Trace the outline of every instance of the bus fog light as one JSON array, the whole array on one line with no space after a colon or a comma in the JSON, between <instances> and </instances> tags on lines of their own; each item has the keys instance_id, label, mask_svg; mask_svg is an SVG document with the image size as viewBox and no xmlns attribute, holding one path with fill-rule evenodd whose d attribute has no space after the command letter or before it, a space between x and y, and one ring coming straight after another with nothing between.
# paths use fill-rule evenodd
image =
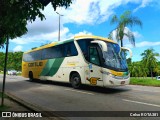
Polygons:
<instances>
[{"instance_id":1,"label":"bus fog light","mask_svg":"<svg viewBox=\"0 0 160 120\"><path fill-rule=\"evenodd\" d=\"M125 84L125 81L121 81L121 84Z\"/></svg>"},{"instance_id":2,"label":"bus fog light","mask_svg":"<svg viewBox=\"0 0 160 120\"><path fill-rule=\"evenodd\" d=\"M108 81L112 84L114 84L114 82L110 80Z\"/></svg>"}]
</instances>

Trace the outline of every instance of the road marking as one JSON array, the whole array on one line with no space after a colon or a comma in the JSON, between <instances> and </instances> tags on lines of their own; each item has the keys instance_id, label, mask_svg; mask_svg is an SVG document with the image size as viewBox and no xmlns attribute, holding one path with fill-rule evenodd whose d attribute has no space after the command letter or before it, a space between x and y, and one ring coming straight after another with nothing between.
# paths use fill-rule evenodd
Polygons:
<instances>
[{"instance_id":1,"label":"road marking","mask_svg":"<svg viewBox=\"0 0 160 120\"><path fill-rule=\"evenodd\" d=\"M147 90L135 89L131 89L134 90L139 91L152 92L160 92L160 91L154 91L156 90L153 91L149 90L151 91Z\"/></svg>"},{"instance_id":2,"label":"road marking","mask_svg":"<svg viewBox=\"0 0 160 120\"><path fill-rule=\"evenodd\" d=\"M65 89L65 90L70 91L78 92L81 93L86 94L95 95L93 93L80 91L78 90L69 89Z\"/></svg>"},{"instance_id":3,"label":"road marking","mask_svg":"<svg viewBox=\"0 0 160 120\"><path fill-rule=\"evenodd\" d=\"M160 107L160 105L153 104L147 103L136 101L129 100L125 99L121 99L124 101L135 103L146 105L150 106L159 107Z\"/></svg>"}]
</instances>

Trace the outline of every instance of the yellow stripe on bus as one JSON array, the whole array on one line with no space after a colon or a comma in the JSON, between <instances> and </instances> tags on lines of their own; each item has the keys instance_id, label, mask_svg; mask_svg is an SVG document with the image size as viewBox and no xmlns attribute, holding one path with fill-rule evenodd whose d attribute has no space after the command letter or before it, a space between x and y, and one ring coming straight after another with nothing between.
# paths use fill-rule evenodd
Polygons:
<instances>
[{"instance_id":1,"label":"yellow stripe on bus","mask_svg":"<svg viewBox=\"0 0 160 120\"><path fill-rule=\"evenodd\" d=\"M124 73L122 72L118 72L111 70L110 71L111 73L116 76L123 76Z\"/></svg>"}]
</instances>

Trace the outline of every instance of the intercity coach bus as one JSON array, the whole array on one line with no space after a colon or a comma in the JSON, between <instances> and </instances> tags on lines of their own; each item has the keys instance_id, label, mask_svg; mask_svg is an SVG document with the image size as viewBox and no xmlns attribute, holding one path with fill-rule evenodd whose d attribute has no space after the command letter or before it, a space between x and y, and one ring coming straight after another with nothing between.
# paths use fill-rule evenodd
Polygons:
<instances>
[{"instance_id":1,"label":"intercity coach bus","mask_svg":"<svg viewBox=\"0 0 160 120\"><path fill-rule=\"evenodd\" d=\"M126 51L129 51L131 57L132 53L130 49L122 47L120 47L117 43L112 40L105 38L99 37L97 36L85 35L83 36L76 36L72 39L56 42L51 43L24 53L22 63L22 76L30 79L31 80L37 79L44 80L50 80L64 82L70 82L73 88L79 88L82 84L86 84L96 86L100 86L104 87L111 86L116 86L129 84L130 79L130 75L128 69L126 59Z\"/></svg>"}]
</instances>

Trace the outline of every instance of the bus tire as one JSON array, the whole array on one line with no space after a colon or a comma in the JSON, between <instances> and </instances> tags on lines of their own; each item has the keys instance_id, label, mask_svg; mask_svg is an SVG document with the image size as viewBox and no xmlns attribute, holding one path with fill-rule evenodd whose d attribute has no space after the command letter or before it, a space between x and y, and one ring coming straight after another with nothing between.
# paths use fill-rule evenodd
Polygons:
<instances>
[{"instance_id":1,"label":"bus tire","mask_svg":"<svg viewBox=\"0 0 160 120\"><path fill-rule=\"evenodd\" d=\"M81 84L81 79L79 74L78 73L74 73L72 74L71 75L70 82L73 88L78 89L76 88L80 88Z\"/></svg>"},{"instance_id":2,"label":"bus tire","mask_svg":"<svg viewBox=\"0 0 160 120\"><path fill-rule=\"evenodd\" d=\"M29 80L32 81L34 80L32 71L30 71L29 74Z\"/></svg>"}]
</instances>

